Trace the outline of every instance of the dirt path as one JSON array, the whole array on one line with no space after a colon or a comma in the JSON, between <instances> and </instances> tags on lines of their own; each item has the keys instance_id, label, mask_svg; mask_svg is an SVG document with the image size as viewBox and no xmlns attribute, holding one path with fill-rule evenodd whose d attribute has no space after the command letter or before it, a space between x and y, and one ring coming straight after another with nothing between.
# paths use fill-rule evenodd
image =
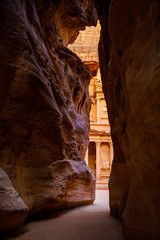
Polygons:
<instances>
[{"instance_id":1,"label":"dirt path","mask_svg":"<svg viewBox=\"0 0 160 240\"><path fill-rule=\"evenodd\" d=\"M108 195L108 190L96 190L96 200L93 205L86 206L80 207L63 212L63 214L58 217L52 219L34 222L30 223L24 228L28 229L19 236L11 238L13 239L20 240L124 240L120 228L120 224L116 219L109 216Z\"/></svg>"}]
</instances>

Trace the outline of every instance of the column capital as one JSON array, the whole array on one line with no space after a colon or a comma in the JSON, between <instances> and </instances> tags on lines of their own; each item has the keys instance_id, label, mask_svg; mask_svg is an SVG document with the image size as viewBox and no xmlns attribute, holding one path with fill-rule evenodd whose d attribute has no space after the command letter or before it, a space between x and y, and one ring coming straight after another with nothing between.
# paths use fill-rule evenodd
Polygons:
<instances>
[{"instance_id":1,"label":"column capital","mask_svg":"<svg viewBox=\"0 0 160 240\"><path fill-rule=\"evenodd\" d=\"M101 99L101 97L100 96L96 96L96 101L100 101Z\"/></svg>"}]
</instances>

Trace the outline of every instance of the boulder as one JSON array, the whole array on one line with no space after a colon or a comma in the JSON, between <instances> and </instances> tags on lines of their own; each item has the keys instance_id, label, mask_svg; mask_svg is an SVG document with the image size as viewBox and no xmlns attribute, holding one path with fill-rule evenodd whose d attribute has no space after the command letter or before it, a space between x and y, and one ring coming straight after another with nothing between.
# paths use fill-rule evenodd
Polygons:
<instances>
[{"instance_id":1,"label":"boulder","mask_svg":"<svg viewBox=\"0 0 160 240\"><path fill-rule=\"evenodd\" d=\"M13 186L6 173L0 168L0 232L5 231L11 230L20 226L23 222L27 215L27 207L19 195L15 190L13 187Z\"/></svg>"}]
</instances>

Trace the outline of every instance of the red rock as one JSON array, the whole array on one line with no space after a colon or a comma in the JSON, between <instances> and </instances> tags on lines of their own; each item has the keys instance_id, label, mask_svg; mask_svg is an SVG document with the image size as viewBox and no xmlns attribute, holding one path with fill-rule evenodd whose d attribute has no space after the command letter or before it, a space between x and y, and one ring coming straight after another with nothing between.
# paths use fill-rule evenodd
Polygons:
<instances>
[{"instance_id":1,"label":"red rock","mask_svg":"<svg viewBox=\"0 0 160 240\"><path fill-rule=\"evenodd\" d=\"M160 183L159 163L160 149L159 151L160 139L160 103L159 98L160 88L159 73L160 65L159 61L160 51L159 45L160 39L160 3L158 0L140 1L102 1L97 1L97 7L102 29L100 48L100 57L103 86L107 102L112 136L114 147L114 158L110 180L110 199L111 215L118 217L122 220L122 228L126 239L131 240L158 240L160 235L160 210L159 206L160 198L159 181Z\"/></svg>"},{"instance_id":2,"label":"red rock","mask_svg":"<svg viewBox=\"0 0 160 240\"><path fill-rule=\"evenodd\" d=\"M6 173L0 168L0 232L2 231L6 231L14 229L16 227L20 226L23 222L27 215L27 207L23 201L13 187L11 182L8 177Z\"/></svg>"},{"instance_id":3,"label":"red rock","mask_svg":"<svg viewBox=\"0 0 160 240\"><path fill-rule=\"evenodd\" d=\"M35 214L41 211L64 207L94 202L95 180L90 170L83 161L88 143L89 123L89 114L91 101L88 92L88 86L91 76L89 68L74 54L65 46L72 42L77 36L79 29L84 29L86 25L96 25L96 15L94 6L92 0L86 1L85 5L80 1L69 1L65 0L57 1L17 1L4 1L0 3L0 28L1 43L0 50L1 54L0 65L0 145L1 152L0 161L1 166L7 173L15 189L27 205L29 210L29 215ZM57 170L60 173L55 172L55 165Z\"/></svg>"}]
</instances>

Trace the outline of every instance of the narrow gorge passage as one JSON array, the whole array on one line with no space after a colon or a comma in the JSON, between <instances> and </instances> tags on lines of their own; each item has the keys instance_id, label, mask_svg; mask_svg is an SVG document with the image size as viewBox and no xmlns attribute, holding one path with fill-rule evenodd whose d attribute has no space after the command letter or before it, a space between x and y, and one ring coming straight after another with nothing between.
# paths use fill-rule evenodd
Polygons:
<instances>
[{"instance_id":1,"label":"narrow gorge passage","mask_svg":"<svg viewBox=\"0 0 160 240\"><path fill-rule=\"evenodd\" d=\"M66 211L63 211L61 216L46 220L32 222L26 225L24 229L24 233L16 237L8 238L14 240L28 240L32 239L45 240L70 240L74 239L79 240L123 240L120 226L119 221L109 215L109 209L108 198L109 192L106 190L96 190L96 198L95 202L91 205L79 207L75 209L71 209Z\"/></svg>"},{"instance_id":2,"label":"narrow gorge passage","mask_svg":"<svg viewBox=\"0 0 160 240\"><path fill-rule=\"evenodd\" d=\"M107 183L109 178L109 192L110 212L103 203L96 211L96 202L91 206L62 212L64 216L27 225L28 230L24 230L23 234L14 236L23 239L56 239L55 231L58 239L85 239L84 230L88 228L86 239L117 239L120 229L119 224L109 214L121 220L122 230L125 240L160 240L160 108L160 0L133 1L129 0L33 0L2 0L0 4L0 107L0 240L2 235L21 227L26 219L33 216L48 212L52 213L59 210L93 203L95 199L95 187ZM83 60L67 47L76 40L80 30L95 26L98 18L101 29L98 51L99 59L96 65L92 54ZM82 42L86 43L89 52L96 47L90 47L94 41L90 36L91 44L82 37ZM96 119L89 117L91 107L95 111ZM106 113L110 124L111 135L107 129ZM89 83L92 83L92 97L89 96ZM101 108L103 113L102 119L98 113ZM85 154L90 141L91 149ZM100 123L104 124L104 129L99 129ZM101 73L102 84L99 78L99 68ZM59 236L60 230L64 233L63 237ZM91 72L86 63L92 66ZM103 105L107 103L107 112ZM101 160L95 164L95 158ZM104 97L100 94L103 89ZM103 158L105 152L108 157Z\"/></svg>"}]
</instances>

